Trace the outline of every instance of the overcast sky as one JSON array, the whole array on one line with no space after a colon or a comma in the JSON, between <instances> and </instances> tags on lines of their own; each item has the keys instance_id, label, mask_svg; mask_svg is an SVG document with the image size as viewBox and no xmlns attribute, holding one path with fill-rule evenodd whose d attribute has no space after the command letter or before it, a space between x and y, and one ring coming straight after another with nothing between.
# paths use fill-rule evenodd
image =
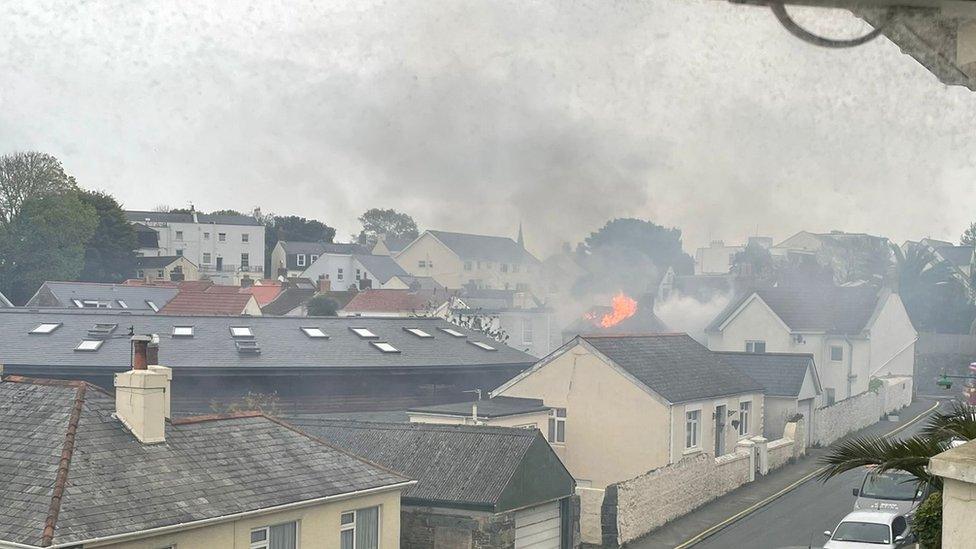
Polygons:
<instances>
[{"instance_id":1,"label":"overcast sky","mask_svg":"<svg viewBox=\"0 0 976 549\"><path fill-rule=\"evenodd\" d=\"M133 210L157 206L252 209L318 218L338 228L340 239L359 229L355 218L368 207L391 207L411 213L422 227L513 236L521 220L529 247L540 254L581 238L611 217L636 216L683 229L688 252L711 239L738 241L755 232L781 238L801 229L866 231L900 240L929 236L954 240L976 215L976 92L947 87L884 38L853 50L826 50L805 44L785 33L767 10L711 0L569 1L432 1L202 2L63 2L7 0L0 7L0 153L31 149L56 154L83 187L108 190ZM848 37L864 25L844 12L803 12L797 17L820 31Z\"/></svg>"}]
</instances>

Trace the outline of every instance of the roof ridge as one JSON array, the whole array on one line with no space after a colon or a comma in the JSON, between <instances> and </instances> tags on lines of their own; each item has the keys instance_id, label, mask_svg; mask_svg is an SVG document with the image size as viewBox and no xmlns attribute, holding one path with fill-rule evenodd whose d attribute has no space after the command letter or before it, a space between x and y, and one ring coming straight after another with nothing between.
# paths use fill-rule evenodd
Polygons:
<instances>
[{"instance_id":1,"label":"roof ridge","mask_svg":"<svg viewBox=\"0 0 976 549\"><path fill-rule=\"evenodd\" d=\"M812 358L814 353L807 353L775 352L752 353L747 351L711 351L716 354L735 355L756 355L763 356L761 355L778 356L788 356L807 357Z\"/></svg>"},{"instance_id":2,"label":"roof ridge","mask_svg":"<svg viewBox=\"0 0 976 549\"><path fill-rule=\"evenodd\" d=\"M204 414L193 416L187 416L171 419L170 423L173 425L186 425L214 421L260 417L264 416L263 412L257 411L239 411L235 412Z\"/></svg>"},{"instance_id":3,"label":"roof ridge","mask_svg":"<svg viewBox=\"0 0 976 549\"><path fill-rule=\"evenodd\" d=\"M690 337L690 335L685 332L662 332L658 333L652 332L637 332L633 333L609 334L580 334L579 337L587 339L626 339L639 338L662 337L672 337L685 336Z\"/></svg>"},{"instance_id":4,"label":"roof ridge","mask_svg":"<svg viewBox=\"0 0 976 549\"><path fill-rule=\"evenodd\" d=\"M95 384L81 380L46 378L38 378L11 374L3 376L0 379L4 382L50 386L62 386L79 388L83 387L92 389L108 396L112 396L109 391Z\"/></svg>"},{"instance_id":5,"label":"roof ridge","mask_svg":"<svg viewBox=\"0 0 976 549\"><path fill-rule=\"evenodd\" d=\"M519 428L490 425L444 424L421 422L391 422L360 420L351 420L335 418L323 418L306 420L310 423L329 423L345 425L354 428L358 426L365 428L372 426L377 429L386 430L403 430L408 429L422 431L456 431L476 433L480 430L489 431L499 434L506 434L517 437L523 437L532 436L532 430Z\"/></svg>"},{"instance_id":6,"label":"roof ridge","mask_svg":"<svg viewBox=\"0 0 976 549\"><path fill-rule=\"evenodd\" d=\"M69 419L55 480L48 512L42 533L41 546L46 547L52 544L67 482L70 465L72 458L77 430L85 399L87 384L83 382L77 385L69 385L76 387L76 393Z\"/></svg>"}]
</instances>

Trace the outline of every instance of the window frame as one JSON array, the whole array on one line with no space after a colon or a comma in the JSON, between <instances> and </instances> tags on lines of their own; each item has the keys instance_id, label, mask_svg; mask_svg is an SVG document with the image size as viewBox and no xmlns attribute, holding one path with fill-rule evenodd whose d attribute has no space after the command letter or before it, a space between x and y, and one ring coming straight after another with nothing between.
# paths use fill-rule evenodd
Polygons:
<instances>
[{"instance_id":1,"label":"window frame","mask_svg":"<svg viewBox=\"0 0 976 549\"><path fill-rule=\"evenodd\" d=\"M223 232L218 232L218 241L221 242L226 242L226 239L227 233Z\"/></svg>"},{"instance_id":2,"label":"window frame","mask_svg":"<svg viewBox=\"0 0 976 549\"><path fill-rule=\"evenodd\" d=\"M230 326L229 328L231 336L235 339L250 338L254 338L254 332L251 326L246 326L239 325L235 326ZM234 330L246 330L248 333L238 333Z\"/></svg>"},{"instance_id":3,"label":"window frame","mask_svg":"<svg viewBox=\"0 0 976 549\"><path fill-rule=\"evenodd\" d=\"M158 304L157 306L154 301L150 300L145 300L145 302L149 308L155 312L159 312L160 308L159 310Z\"/></svg>"},{"instance_id":4,"label":"window frame","mask_svg":"<svg viewBox=\"0 0 976 549\"><path fill-rule=\"evenodd\" d=\"M58 322L41 322L29 331L29 334L36 335L49 335L59 329L64 323Z\"/></svg>"},{"instance_id":5,"label":"window frame","mask_svg":"<svg viewBox=\"0 0 976 549\"><path fill-rule=\"evenodd\" d=\"M358 513L362 511L375 508L377 513L376 531L377 549L382 546L382 528L383 508L382 504L373 506L347 510L340 512L339 537L339 548L341 549L342 545L342 533L348 531L352 531L352 547L356 548L357 534L359 529L358 524ZM344 516L352 514L352 521L346 525L342 521Z\"/></svg>"},{"instance_id":6,"label":"window frame","mask_svg":"<svg viewBox=\"0 0 976 549\"><path fill-rule=\"evenodd\" d=\"M829 345L829 358L830 362L844 362L845 358L844 357L844 347L841 345ZM840 354L840 358L834 358L834 350L838 350Z\"/></svg>"},{"instance_id":7,"label":"window frame","mask_svg":"<svg viewBox=\"0 0 976 549\"><path fill-rule=\"evenodd\" d=\"M739 401L739 417L738 434L740 438L742 438L750 436L750 426L752 411L752 399L744 399ZM745 410L743 407L745 404Z\"/></svg>"},{"instance_id":8,"label":"window frame","mask_svg":"<svg viewBox=\"0 0 976 549\"><path fill-rule=\"evenodd\" d=\"M310 339L328 339L330 338L329 334L324 331L321 327L315 326L301 326L299 329Z\"/></svg>"},{"instance_id":9,"label":"window frame","mask_svg":"<svg viewBox=\"0 0 976 549\"><path fill-rule=\"evenodd\" d=\"M418 327L403 327L403 330L418 338L423 339L433 339L434 335Z\"/></svg>"},{"instance_id":10,"label":"window frame","mask_svg":"<svg viewBox=\"0 0 976 549\"><path fill-rule=\"evenodd\" d=\"M248 243L249 241L249 233L241 233L241 242L244 243Z\"/></svg>"},{"instance_id":11,"label":"window frame","mask_svg":"<svg viewBox=\"0 0 976 549\"><path fill-rule=\"evenodd\" d=\"M104 343L104 340L100 339L85 338L80 341L78 345L74 349L74 351L81 352L97 352L101 347Z\"/></svg>"},{"instance_id":12,"label":"window frame","mask_svg":"<svg viewBox=\"0 0 976 549\"><path fill-rule=\"evenodd\" d=\"M243 270L250 268L249 257L249 252L242 252L240 255L240 268Z\"/></svg>"},{"instance_id":13,"label":"window frame","mask_svg":"<svg viewBox=\"0 0 976 549\"><path fill-rule=\"evenodd\" d=\"M702 442L702 407L685 407L685 451L700 451ZM689 446L689 435L693 435L691 442ZM689 427L693 425L695 428L689 431ZM692 414L696 414L694 418L691 417Z\"/></svg>"},{"instance_id":14,"label":"window frame","mask_svg":"<svg viewBox=\"0 0 976 549\"><path fill-rule=\"evenodd\" d=\"M379 336L374 332L370 329L365 327L359 326L353 326L348 328L358 337L365 340L378 340Z\"/></svg>"},{"instance_id":15,"label":"window frame","mask_svg":"<svg viewBox=\"0 0 976 549\"><path fill-rule=\"evenodd\" d=\"M249 549L270 549L271 527L280 526L288 524L295 524L295 541L294 545L297 549L301 547L300 538L301 540L301 520L294 520L271 524L265 526L249 529ZM251 541L254 532L264 531L265 535L263 540L255 541Z\"/></svg>"},{"instance_id":16,"label":"window frame","mask_svg":"<svg viewBox=\"0 0 976 549\"><path fill-rule=\"evenodd\" d=\"M176 230L178 231L175 231L175 240L178 241L184 241L184 231L180 230Z\"/></svg>"},{"instance_id":17,"label":"window frame","mask_svg":"<svg viewBox=\"0 0 976 549\"><path fill-rule=\"evenodd\" d=\"M745 352L755 354L766 354L766 340L745 340ZM762 350L760 351L755 350L757 345L761 345Z\"/></svg>"},{"instance_id":18,"label":"window frame","mask_svg":"<svg viewBox=\"0 0 976 549\"><path fill-rule=\"evenodd\" d=\"M534 329L533 324L531 318L522 318L522 341L524 345L534 345ZM529 334L527 339L526 334Z\"/></svg>"},{"instance_id":19,"label":"window frame","mask_svg":"<svg viewBox=\"0 0 976 549\"><path fill-rule=\"evenodd\" d=\"M194 338L194 325L174 325L172 328L171 337L176 338Z\"/></svg>"},{"instance_id":20,"label":"window frame","mask_svg":"<svg viewBox=\"0 0 976 549\"><path fill-rule=\"evenodd\" d=\"M205 265L210 265L212 262L212 254L209 252L203 252L202 257L202 263Z\"/></svg>"},{"instance_id":21,"label":"window frame","mask_svg":"<svg viewBox=\"0 0 976 549\"><path fill-rule=\"evenodd\" d=\"M546 438L549 443L553 445L566 445L566 424L568 412L565 407L554 407L550 409L548 419L548 429L546 434ZM562 432L560 433L560 427L562 427Z\"/></svg>"}]
</instances>

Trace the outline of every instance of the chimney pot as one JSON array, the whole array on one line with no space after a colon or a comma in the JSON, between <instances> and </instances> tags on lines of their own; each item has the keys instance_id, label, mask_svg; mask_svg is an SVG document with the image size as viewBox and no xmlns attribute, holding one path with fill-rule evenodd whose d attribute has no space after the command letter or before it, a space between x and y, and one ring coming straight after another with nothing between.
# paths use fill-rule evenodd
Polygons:
<instances>
[{"instance_id":1,"label":"chimney pot","mask_svg":"<svg viewBox=\"0 0 976 549\"><path fill-rule=\"evenodd\" d=\"M134 336L131 338L132 352L132 370L146 370L148 365L148 346L151 340L151 338L147 336Z\"/></svg>"}]
</instances>

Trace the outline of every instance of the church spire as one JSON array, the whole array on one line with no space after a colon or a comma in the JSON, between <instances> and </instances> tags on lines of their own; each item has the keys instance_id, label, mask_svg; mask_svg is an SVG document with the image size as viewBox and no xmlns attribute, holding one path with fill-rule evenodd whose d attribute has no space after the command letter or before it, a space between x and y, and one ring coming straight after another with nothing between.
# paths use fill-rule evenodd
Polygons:
<instances>
[{"instance_id":1,"label":"church spire","mask_svg":"<svg viewBox=\"0 0 976 549\"><path fill-rule=\"evenodd\" d=\"M519 224L517 239L517 243L519 247L524 249L525 248L524 241L522 225L521 221Z\"/></svg>"}]
</instances>

